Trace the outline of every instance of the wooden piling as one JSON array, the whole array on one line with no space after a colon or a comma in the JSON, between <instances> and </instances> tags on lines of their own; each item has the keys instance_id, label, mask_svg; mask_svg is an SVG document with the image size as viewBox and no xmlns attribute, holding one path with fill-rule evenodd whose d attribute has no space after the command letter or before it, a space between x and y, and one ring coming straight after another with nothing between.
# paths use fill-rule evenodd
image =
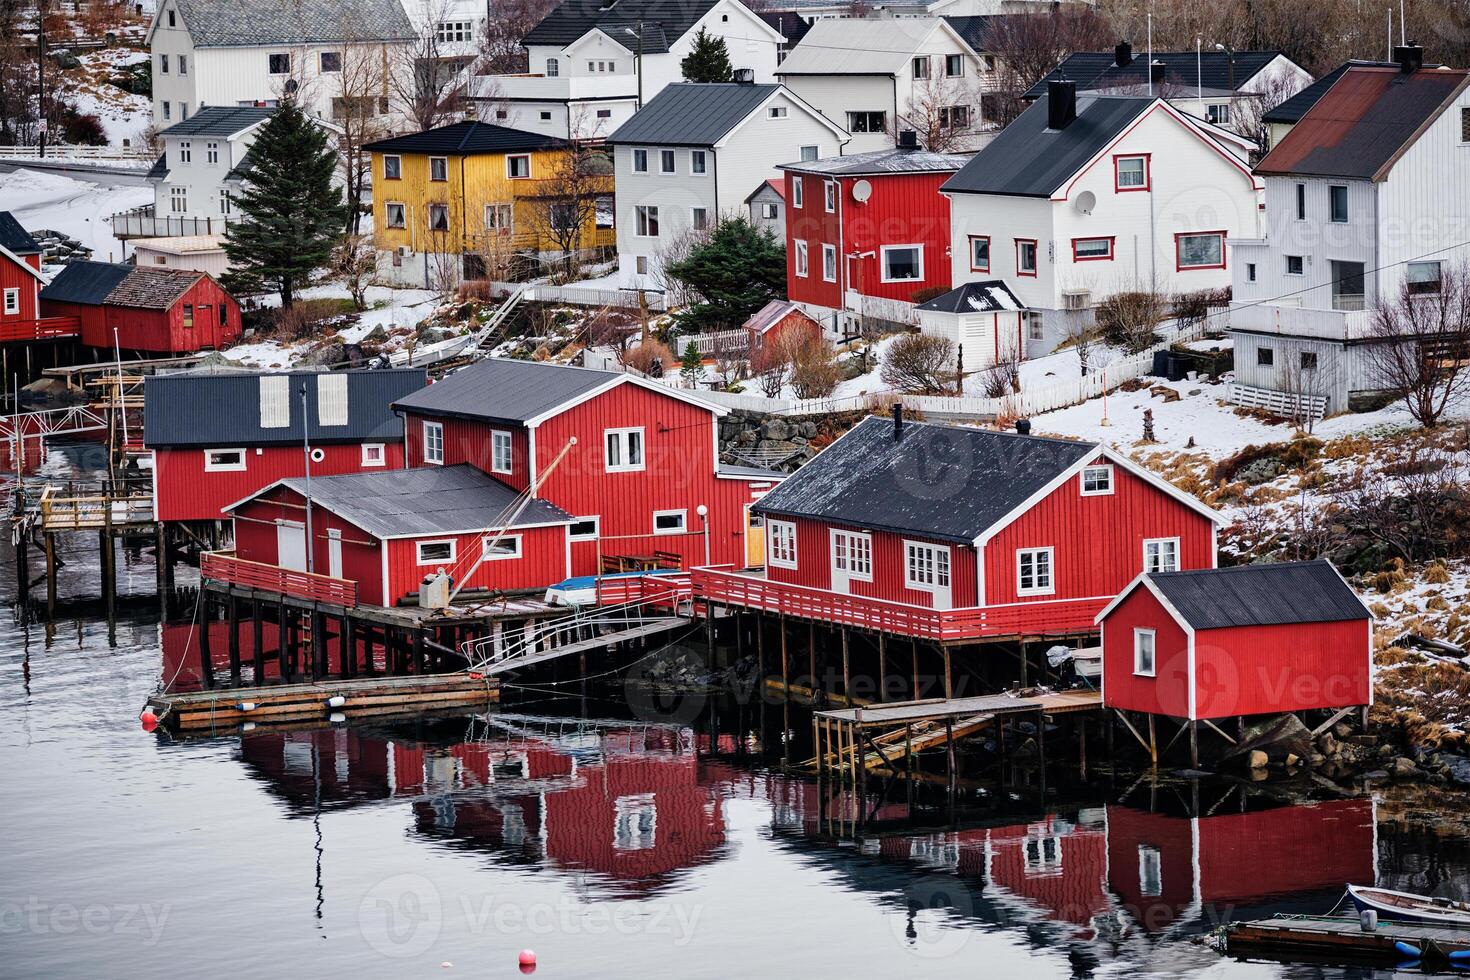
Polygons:
<instances>
[{"instance_id":1,"label":"wooden piling","mask_svg":"<svg viewBox=\"0 0 1470 980\"><path fill-rule=\"evenodd\" d=\"M238 598L232 594L227 598L228 651L229 657L230 680L232 684L238 685L241 680L241 662L239 610Z\"/></svg>"},{"instance_id":2,"label":"wooden piling","mask_svg":"<svg viewBox=\"0 0 1470 980\"><path fill-rule=\"evenodd\" d=\"M212 619L211 603L207 593L200 595L200 613L197 624L198 632L197 638L199 654L201 686L209 690L215 686L213 673L212 656L210 645L210 626Z\"/></svg>"},{"instance_id":3,"label":"wooden piling","mask_svg":"<svg viewBox=\"0 0 1470 980\"><path fill-rule=\"evenodd\" d=\"M251 607L253 667L254 676L253 684L260 687L264 682L265 674L265 656L263 646L263 615L262 604L259 599L253 599Z\"/></svg>"}]
</instances>

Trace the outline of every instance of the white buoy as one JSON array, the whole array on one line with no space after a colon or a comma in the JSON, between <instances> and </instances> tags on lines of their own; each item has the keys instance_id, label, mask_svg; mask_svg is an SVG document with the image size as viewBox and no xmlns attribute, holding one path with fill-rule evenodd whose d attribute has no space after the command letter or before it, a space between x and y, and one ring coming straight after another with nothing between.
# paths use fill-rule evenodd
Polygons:
<instances>
[{"instance_id":1,"label":"white buoy","mask_svg":"<svg viewBox=\"0 0 1470 980\"><path fill-rule=\"evenodd\" d=\"M325 705L329 708L339 708L345 706L345 697L341 695L335 695L328 698Z\"/></svg>"}]
</instances>

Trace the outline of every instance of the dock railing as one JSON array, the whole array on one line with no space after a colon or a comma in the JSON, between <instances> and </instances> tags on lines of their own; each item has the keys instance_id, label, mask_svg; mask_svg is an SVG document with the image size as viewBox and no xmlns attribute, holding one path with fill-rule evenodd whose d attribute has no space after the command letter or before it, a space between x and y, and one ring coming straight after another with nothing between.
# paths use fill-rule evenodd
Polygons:
<instances>
[{"instance_id":1,"label":"dock railing","mask_svg":"<svg viewBox=\"0 0 1470 980\"><path fill-rule=\"evenodd\" d=\"M155 520L152 494L109 494L65 495L59 487L46 487L39 501L42 531L48 532L114 528L152 524Z\"/></svg>"},{"instance_id":2,"label":"dock railing","mask_svg":"<svg viewBox=\"0 0 1470 980\"><path fill-rule=\"evenodd\" d=\"M357 585L354 581L237 558L233 551L205 552L201 557L200 572L203 578L249 588L259 589L308 600L330 603L350 608L358 604Z\"/></svg>"}]
</instances>

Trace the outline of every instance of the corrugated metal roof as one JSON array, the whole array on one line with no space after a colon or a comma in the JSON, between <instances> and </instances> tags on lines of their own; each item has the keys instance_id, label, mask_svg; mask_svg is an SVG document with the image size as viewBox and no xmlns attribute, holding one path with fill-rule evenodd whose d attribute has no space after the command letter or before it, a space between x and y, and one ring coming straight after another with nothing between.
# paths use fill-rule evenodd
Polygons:
<instances>
[{"instance_id":1,"label":"corrugated metal roof","mask_svg":"<svg viewBox=\"0 0 1470 980\"><path fill-rule=\"evenodd\" d=\"M778 169L837 176L881 175L886 174L950 172L960 170L971 157L967 154L936 153L923 150L905 150L893 148L833 157L812 161L802 161L780 165Z\"/></svg>"},{"instance_id":2,"label":"corrugated metal roof","mask_svg":"<svg viewBox=\"0 0 1470 980\"><path fill-rule=\"evenodd\" d=\"M192 116L176 123L161 131L159 135L167 137L214 136L228 136L269 119L275 113L275 108L250 106L204 106L197 109Z\"/></svg>"},{"instance_id":3,"label":"corrugated metal roof","mask_svg":"<svg viewBox=\"0 0 1470 980\"><path fill-rule=\"evenodd\" d=\"M220 47L311 44L344 41L408 40L417 36L400 0L221 0L176 0L179 13L195 47Z\"/></svg>"},{"instance_id":4,"label":"corrugated metal roof","mask_svg":"<svg viewBox=\"0 0 1470 980\"><path fill-rule=\"evenodd\" d=\"M1136 87L1145 88L1148 84L1149 52L1135 51L1129 65L1117 67L1115 52L1075 52L1028 90L1022 98L1033 99L1046 95L1047 82L1064 79L1076 82L1079 91ZM1164 65L1165 84L1188 90L1191 95L1198 87L1224 92L1231 92L1231 56L1222 51L1204 50L1198 53L1191 51L1152 52L1153 61ZM1282 52L1274 50L1234 51L1234 89L1238 90L1253 78Z\"/></svg>"},{"instance_id":5,"label":"corrugated metal roof","mask_svg":"<svg viewBox=\"0 0 1470 980\"><path fill-rule=\"evenodd\" d=\"M1353 66L1346 70L1256 167L1257 175L1297 175L1382 180L1400 153L1464 86L1469 76L1464 70L1424 69L1406 74L1395 68Z\"/></svg>"},{"instance_id":6,"label":"corrugated metal roof","mask_svg":"<svg viewBox=\"0 0 1470 980\"><path fill-rule=\"evenodd\" d=\"M433 385L397 400L396 407L417 413L491 421L523 423L623 376L615 372L498 358L488 358L458 370Z\"/></svg>"},{"instance_id":7,"label":"corrugated metal roof","mask_svg":"<svg viewBox=\"0 0 1470 980\"><path fill-rule=\"evenodd\" d=\"M768 98L782 87L773 84L703 83L671 83L617 129L606 141L611 144L650 144L692 146L712 146L735 128Z\"/></svg>"},{"instance_id":8,"label":"corrugated metal roof","mask_svg":"<svg viewBox=\"0 0 1470 980\"><path fill-rule=\"evenodd\" d=\"M302 443L300 385L307 382L312 442L394 441L403 438L403 422L392 410L392 402L426 386L427 372L419 367L387 370L357 370L329 373L347 378L348 421L346 425L321 425L315 381L329 372L291 372L284 375L290 379L289 425L269 428L261 427L260 378L270 376L255 372L162 374L144 378L144 444L150 448L247 447Z\"/></svg>"},{"instance_id":9,"label":"corrugated metal roof","mask_svg":"<svg viewBox=\"0 0 1470 980\"><path fill-rule=\"evenodd\" d=\"M1157 100L1122 96L1078 95L1076 118L1062 130L1048 130L1048 97L1043 95L1000 133L942 186L945 192L979 193L1019 196L1048 197Z\"/></svg>"},{"instance_id":10,"label":"corrugated metal roof","mask_svg":"<svg viewBox=\"0 0 1470 980\"><path fill-rule=\"evenodd\" d=\"M1263 114L1262 118L1265 123L1296 123L1323 96L1350 67L1379 67L1397 70L1397 63L1365 60L1351 60L1337 67L1291 97ZM1438 64L1426 64L1424 68L1439 68Z\"/></svg>"},{"instance_id":11,"label":"corrugated metal roof","mask_svg":"<svg viewBox=\"0 0 1470 980\"><path fill-rule=\"evenodd\" d=\"M769 514L805 517L869 529L911 533L930 538L969 543L1069 467L1098 451L1094 444L1011 434L990 430L904 421L901 437L895 440L893 421L869 417L753 505L755 510Z\"/></svg>"},{"instance_id":12,"label":"corrugated metal roof","mask_svg":"<svg viewBox=\"0 0 1470 980\"><path fill-rule=\"evenodd\" d=\"M716 0L690 0L673 4L667 0L564 0L534 27L522 40L522 46L549 46L566 47L597 27L634 52L638 48L637 32L641 25L643 36L642 50L646 54L667 52L671 43L686 34L701 17L715 6Z\"/></svg>"},{"instance_id":13,"label":"corrugated metal roof","mask_svg":"<svg viewBox=\"0 0 1470 980\"><path fill-rule=\"evenodd\" d=\"M560 146L564 142L552 136L476 121L465 121L419 132L366 144L364 149L375 152L404 153L470 154L530 151Z\"/></svg>"},{"instance_id":14,"label":"corrugated metal roof","mask_svg":"<svg viewBox=\"0 0 1470 980\"><path fill-rule=\"evenodd\" d=\"M1228 568L1150 574L1146 578L1163 594L1176 611L1195 629L1207 629L1369 619L1371 615L1361 600L1326 560L1236 566Z\"/></svg>"},{"instance_id":15,"label":"corrugated metal roof","mask_svg":"<svg viewBox=\"0 0 1470 980\"><path fill-rule=\"evenodd\" d=\"M746 329L764 333L789 314L793 312L804 312L797 304L788 300L772 299L755 313L750 316L741 327Z\"/></svg>"},{"instance_id":16,"label":"corrugated metal roof","mask_svg":"<svg viewBox=\"0 0 1470 980\"><path fill-rule=\"evenodd\" d=\"M68 263L49 284L42 289L40 295L43 300L91 305L99 305L105 301L110 293L133 271L134 267L124 264L82 261Z\"/></svg>"},{"instance_id":17,"label":"corrugated metal roof","mask_svg":"<svg viewBox=\"0 0 1470 980\"><path fill-rule=\"evenodd\" d=\"M820 18L777 68L778 76L802 74L894 74L906 71L910 59L921 44L941 22L940 18L906 18Z\"/></svg>"},{"instance_id":18,"label":"corrugated metal roof","mask_svg":"<svg viewBox=\"0 0 1470 980\"><path fill-rule=\"evenodd\" d=\"M1004 281L997 279L967 283L920 305L917 309L954 313L996 312L1001 311L1018 311L1026 309L1026 305L1019 300Z\"/></svg>"},{"instance_id":19,"label":"corrugated metal roof","mask_svg":"<svg viewBox=\"0 0 1470 980\"><path fill-rule=\"evenodd\" d=\"M9 211L0 211L0 246L17 255L39 254L42 250L32 237Z\"/></svg>"},{"instance_id":20,"label":"corrugated metal roof","mask_svg":"<svg viewBox=\"0 0 1470 980\"><path fill-rule=\"evenodd\" d=\"M544 499L533 499L509 525L504 521L517 504L520 493L471 466L465 464L446 467L425 467L313 478L310 483L311 502L341 516L376 537L422 536L554 523L571 523L575 518ZM305 478L291 478L282 482L303 495L307 488Z\"/></svg>"}]
</instances>

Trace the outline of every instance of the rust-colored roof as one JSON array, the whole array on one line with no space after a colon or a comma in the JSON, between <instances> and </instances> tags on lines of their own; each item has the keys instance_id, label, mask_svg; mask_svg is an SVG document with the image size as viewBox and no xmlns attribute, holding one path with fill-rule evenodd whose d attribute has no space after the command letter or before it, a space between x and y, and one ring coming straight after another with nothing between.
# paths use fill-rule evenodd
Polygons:
<instances>
[{"instance_id":1,"label":"rust-colored roof","mask_svg":"<svg viewBox=\"0 0 1470 980\"><path fill-rule=\"evenodd\" d=\"M1298 175L1382 180L1401 154L1455 97L1470 76L1465 70L1423 69L1407 75L1395 68L1355 66L1348 69L1259 164L1255 173L1262 175Z\"/></svg>"},{"instance_id":2,"label":"rust-colored roof","mask_svg":"<svg viewBox=\"0 0 1470 980\"><path fill-rule=\"evenodd\" d=\"M107 295L106 303L110 305L149 309L168 309L192 287L204 274L196 271L176 269L136 267Z\"/></svg>"}]
</instances>

